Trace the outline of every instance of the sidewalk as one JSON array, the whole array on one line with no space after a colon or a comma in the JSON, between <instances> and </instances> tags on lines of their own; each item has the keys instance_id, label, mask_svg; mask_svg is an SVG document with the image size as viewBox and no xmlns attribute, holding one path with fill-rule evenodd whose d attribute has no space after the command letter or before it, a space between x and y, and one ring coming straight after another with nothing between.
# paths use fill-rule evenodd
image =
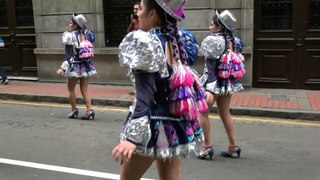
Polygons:
<instances>
[{"instance_id":1,"label":"sidewalk","mask_svg":"<svg viewBox=\"0 0 320 180\"><path fill-rule=\"evenodd\" d=\"M231 114L238 115L259 116L307 120L315 120L320 121L320 91L302 90L274 89L247 89L241 93L234 94L231 103ZM29 101L40 102L64 103L68 103L68 93L66 83L45 83L21 81L10 81L8 85L0 85L0 99L9 100ZM131 86L90 85L89 84L89 90L93 105L102 105L128 107L133 100L133 97L127 93L132 90ZM83 103L78 85L77 88L78 103ZM216 108L214 105L212 112L216 113Z\"/></svg>"}]
</instances>

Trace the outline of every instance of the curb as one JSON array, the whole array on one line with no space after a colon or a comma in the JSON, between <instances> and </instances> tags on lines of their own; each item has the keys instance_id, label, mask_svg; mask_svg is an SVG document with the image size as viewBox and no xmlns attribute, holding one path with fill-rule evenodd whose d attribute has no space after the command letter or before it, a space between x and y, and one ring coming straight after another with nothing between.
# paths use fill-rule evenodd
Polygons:
<instances>
[{"instance_id":1,"label":"curb","mask_svg":"<svg viewBox=\"0 0 320 180\"><path fill-rule=\"evenodd\" d=\"M58 96L44 95L18 94L4 93L0 93L0 99L5 100L14 100L21 101L40 102L46 102L51 103L49 102L69 104L69 100L68 97ZM92 105L107 106L112 106L127 107L133 104L132 103L132 102L127 100L111 99L103 99L96 98L92 99ZM77 98L77 101L76 99L77 104L84 104L84 100L81 98Z\"/></svg>"},{"instance_id":2,"label":"curb","mask_svg":"<svg viewBox=\"0 0 320 180\"><path fill-rule=\"evenodd\" d=\"M232 115L256 116L260 117L279 118L289 119L302 120L320 121L320 113L310 111L298 110L300 111L294 110L268 109L269 108L257 108L235 107L231 107L230 110ZM66 97L47 95L18 94L6 93L0 93L0 99L5 100L16 100L20 101L41 102L51 102L68 104L70 100ZM93 98L92 101L92 105L107 106L129 107L132 103L132 101L126 100L113 99L111 98L107 99ZM84 100L81 98L77 98L77 104L84 104ZM210 113L217 113L217 107L212 107Z\"/></svg>"},{"instance_id":3,"label":"curb","mask_svg":"<svg viewBox=\"0 0 320 180\"><path fill-rule=\"evenodd\" d=\"M235 107L231 107L230 110L232 115L252 116L260 117L277 118L296 120L305 120L316 121L320 121L320 113L309 111L302 111L304 110L297 111L282 109L284 110L278 109L259 108L255 108ZM218 112L216 107L213 107L211 111L212 113L216 113Z\"/></svg>"}]
</instances>

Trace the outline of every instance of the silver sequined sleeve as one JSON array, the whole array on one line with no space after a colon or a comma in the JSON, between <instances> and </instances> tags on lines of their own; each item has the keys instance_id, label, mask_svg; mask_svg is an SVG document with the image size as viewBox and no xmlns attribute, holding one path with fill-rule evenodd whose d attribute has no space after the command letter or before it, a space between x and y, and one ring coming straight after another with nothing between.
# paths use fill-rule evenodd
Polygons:
<instances>
[{"instance_id":1,"label":"silver sequined sleeve","mask_svg":"<svg viewBox=\"0 0 320 180\"><path fill-rule=\"evenodd\" d=\"M146 150L149 140L150 142L151 135L150 120L149 116L146 115L139 118L133 119L130 118L124 126L121 134L120 135L120 140L122 141L126 140L131 142L137 145L141 145L139 146L144 148L139 150L139 151L143 151Z\"/></svg>"},{"instance_id":2,"label":"silver sequined sleeve","mask_svg":"<svg viewBox=\"0 0 320 180\"><path fill-rule=\"evenodd\" d=\"M63 61L63 63L62 63L60 68L65 71L67 72L69 68L69 66L70 66L68 61Z\"/></svg>"},{"instance_id":3,"label":"silver sequined sleeve","mask_svg":"<svg viewBox=\"0 0 320 180\"><path fill-rule=\"evenodd\" d=\"M202 41L201 48L203 52L205 57L207 58L214 59L219 59L221 55L222 55L225 50L225 39L223 36L219 35L211 35L207 37Z\"/></svg>"},{"instance_id":4,"label":"silver sequined sleeve","mask_svg":"<svg viewBox=\"0 0 320 180\"><path fill-rule=\"evenodd\" d=\"M65 45L71 45L75 47L76 48L78 48L79 45L76 34L76 31L72 31L72 32L67 31L63 33L62 36L62 43Z\"/></svg>"},{"instance_id":5,"label":"silver sequined sleeve","mask_svg":"<svg viewBox=\"0 0 320 180\"><path fill-rule=\"evenodd\" d=\"M73 45L73 34L70 32L67 31L63 33L62 36L62 40L63 44L68 45Z\"/></svg>"},{"instance_id":6,"label":"silver sequined sleeve","mask_svg":"<svg viewBox=\"0 0 320 180\"><path fill-rule=\"evenodd\" d=\"M162 47L161 42L157 36L141 30L137 30L129 33L124 38L119 46L119 62L121 66L131 69L140 70L152 73L155 72L159 72L162 77L168 77L169 75L167 67L167 63L163 48Z\"/></svg>"}]
</instances>

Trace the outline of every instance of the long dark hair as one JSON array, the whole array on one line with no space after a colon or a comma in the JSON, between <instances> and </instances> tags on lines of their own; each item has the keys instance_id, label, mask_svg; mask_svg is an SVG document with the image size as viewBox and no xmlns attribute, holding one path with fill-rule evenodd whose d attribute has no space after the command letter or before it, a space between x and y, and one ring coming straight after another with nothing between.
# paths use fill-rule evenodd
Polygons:
<instances>
[{"instance_id":1,"label":"long dark hair","mask_svg":"<svg viewBox=\"0 0 320 180\"><path fill-rule=\"evenodd\" d=\"M177 20L175 19L163 10L161 6L154 0L143 0L144 3L147 8L148 11L151 11L153 8L156 11L160 19L162 28L166 28L168 31L170 35L170 41L172 45L173 49L173 55L176 60L181 59L182 62L185 63L187 62L187 55L185 50L182 44L181 39L178 33L177 22ZM179 57L179 53L180 51L181 58Z\"/></svg>"},{"instance_id":2,"label":"long dark hair","mask_svg":"<svg viewBox=\"0 0 320 180\"><path fill-rule=\"evenodd\" d=\"M226 42L226 50L229 49L230 49L229 44L231 42L233 46L233 48L235 47L234 38L233 32L232 32L223 25L219 20L217 16L214 16L212 19L213 22L215 26L218 26L222 27L222 33L224 34Z\"/></svg>"}]
</instances>

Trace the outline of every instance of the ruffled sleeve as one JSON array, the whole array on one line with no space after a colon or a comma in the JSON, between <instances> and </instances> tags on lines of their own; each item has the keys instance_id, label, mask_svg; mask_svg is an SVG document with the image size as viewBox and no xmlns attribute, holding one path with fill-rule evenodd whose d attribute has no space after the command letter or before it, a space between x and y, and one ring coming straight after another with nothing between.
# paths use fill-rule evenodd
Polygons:
<instances>
[{"instance_id":1,"label":"ruffled sleeve","mask_svg":"<svg viewBox=\"0 0 320 180\"><path fill-rule=\"evenodd\" d=\"M141 70L147 72L153 73L155 72L159 72L160 76L164 78L170 76L167 67L167 63L163 48L162 47L161 42L157 36L141 30L139 30L128 33L122 41L119 47L119 62L121 66L128 68L132 70Z\"/></svg>"},{"instance_id":2,"label":"ruffled sleeve","mask_svg":"<svg viewBox=\"0 0 320 180\"><path fill-rule=\"evenodd\" d=\"M225 39L223 36L219 35L211 35L207 37L202 41L201 48L203 52L205 57L207 58L214 59L219 59L222 54L224 53L226 45L225 43Z\"/></svg>"},{"instance_id":3,"label":"ruffled sleeve","mask_svg":"<svg viewBox=\"0 0 320 180\"><path fill-rule=\"evenodd\" d=\"M134 115L130 115L129 119L126 122L123 127L122 132L120 135L120 140L123 141L128 141L136 145L138 145L136 150L140 152L146 152L148 143L150 141L151 137L150 116L150 110L149 108L139 113Z\"/></svg>"},{"instance_id":4,"label":"ruffled sleeve","mask_svg":"<svg viewBox=\"0 0 320 180\"><path fill-rule=\"evenodd\" d=\"M73 34L70 32L67 31L63 33L62 36L62 41L64 45L73 45L74 37L73 39Z\"/></svg>"}]
</instances>

